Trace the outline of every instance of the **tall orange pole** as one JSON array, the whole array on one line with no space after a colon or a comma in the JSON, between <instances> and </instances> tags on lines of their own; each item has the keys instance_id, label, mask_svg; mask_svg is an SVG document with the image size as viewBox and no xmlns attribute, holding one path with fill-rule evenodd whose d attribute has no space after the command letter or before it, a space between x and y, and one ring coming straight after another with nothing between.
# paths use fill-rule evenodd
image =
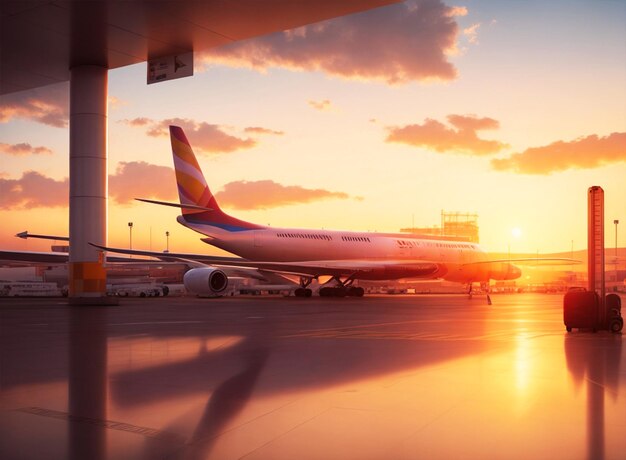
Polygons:
<instances>
[{"instance_id":1,"label":"tall orange pole","mask_svg":"<svg viewBox=\"0 0 626 460\"><path fill-rule=\"evenodd\" d=\"M593 186L588 189L588 290L597 292L600 298L598 321L600 328L604 328L606 323L605 294L605 265L604 242L604 192L602 188L598 186Z\"/></svg>"}]
</instances>

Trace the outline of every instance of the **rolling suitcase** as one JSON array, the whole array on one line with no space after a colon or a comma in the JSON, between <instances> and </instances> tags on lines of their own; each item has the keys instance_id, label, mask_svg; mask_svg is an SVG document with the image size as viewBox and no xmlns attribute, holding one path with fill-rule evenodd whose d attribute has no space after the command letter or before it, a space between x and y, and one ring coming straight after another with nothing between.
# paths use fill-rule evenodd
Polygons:
<instances>
[{"instance_id":1,"label":"rolling suitcase","mask_svg":"<svg viewBox=\"0 0 626 460\"><path fill-rule=\"evenodd\" d=\"M621 332L624 323L623 319L621 315L621 298L616 294L608 294L606 297L606 305L607 313L608 329L612 332L617 333Z\"/></svg>"},{"instance_id":2,"label":"rolling suitcase","mask_svg":"<svg viewBox=\"0 0 626 460\"><path fill-rule=\"evenodd\" d=\"M595 332L598 328L598 318L599 298L596 292L581 290L574 290L566 293L564 297L563 310L563 318L566 329L569 333L573 328L584 329L590 329Z\"/></svg>"}]
</instances>

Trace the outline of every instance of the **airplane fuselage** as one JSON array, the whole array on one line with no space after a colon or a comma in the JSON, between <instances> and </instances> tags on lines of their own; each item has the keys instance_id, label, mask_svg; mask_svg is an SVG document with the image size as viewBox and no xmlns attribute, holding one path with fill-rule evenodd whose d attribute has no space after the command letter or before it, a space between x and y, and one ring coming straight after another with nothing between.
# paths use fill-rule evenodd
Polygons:
<instances>
[{"instance_id":1,"label":"airplane fuselage","mask_svg":"<svg viewBox=\"0 0 626 460\"><path fill-rule=\"evenodd\" d=\"M180 223L206 236L203 241L209 244L252 261L264 261L287 262L339 260L368 261L390 261L390 270L369 273L359 278L376 279L389 279L408 278L419 275L414 268L420 261L427 262L436 261L440 268L429 277L462 283L487 282L491 279L500 280L518 278L520 273L518 268L506 262L476 263L488 260L487 253L476 243L435 239L427 239L408 234L399 234L265 227L252 230L228 231L210 225L190 223L181 218ZM406 260L407 264L398 263Z\"/></svg>"}]
</instances>

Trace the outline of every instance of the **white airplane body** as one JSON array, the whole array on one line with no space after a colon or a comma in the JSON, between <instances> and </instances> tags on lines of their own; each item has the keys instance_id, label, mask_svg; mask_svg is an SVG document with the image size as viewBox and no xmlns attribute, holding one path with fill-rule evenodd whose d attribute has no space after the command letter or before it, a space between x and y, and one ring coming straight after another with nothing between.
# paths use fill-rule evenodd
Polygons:
<instances>
[{"instance_id":1,"label":"white airplane body","mask_svg":"<svg viewBox=\"0 0 626 460\"><path fill-rule=\"evenodd\" d=\"M579 262L571 259L517 259L513 260L493 259L476 243L433 238L423 238L412 234L344 231L270 227L244 221L231 216L222 211L210 190L188 140L180 127L170 126L170 136L180 203L168 203L145 199L141 201L181 208L181 215L176 219L180 224L204 235L202 241L240 257L236 258L214 257L196 254L165 253L95 246L105 251L156 257L163 260L180 260L193 267L183 276L186 290L205 296L222 296L228 286L229 273L260 279L272 284L278 279L280 285L286 277L299 277L300 287L293 292L298 296L309 297L313 291L307 287L314 281L320 282L326 276L330 280L322 284L318 291L321 296L362 296L365 290L352 284L358 280L394 280L403 278L424 279L438 279L467 284L471 290L472 283L486 284L491 280L512 280L521 277L521 269L512 263L537 263L568 264ZM33 257L12 252L11 257Z\"/></svg>"},{"instance_id":2,"label":"white airplane body","mask_svg":"<svg viewBox=\"0 0 626 460\"><path fill-rule=\"evenodd\" d=\"M355 280L390 280L403 278L442 279L470 285L474 282L488 283L490 279L505 280L519 278L522 270L507 261L491 260L478 244L467 242L421 238L416 235L269 227L239 220L222 211L210 190L188 140L180 127L170 126L170 133L180 204L166 203L150 200L140 200L181 208L182 212L177 219L179 223L205 236L204 242L239 256L246 260L225 264L300 276L301 287L295 295L310 296L311 292L307 287L312 280L328 275L335 283L319 290L321 295L363 295L363 289L351 286ZM220 283L227 280L223 273L213 280L215 267L192 269L188 275L190 289L196 291L205 286L218 287ZM150 253L133 251L133 254L155 255ZM222 266L226 265L221 262L211 265Z\"/></svg>"},{"instance_id":3,"label":"white airplane body","mask_svg":"<svg viewBox=\"0 0 626 460\"><path fill-rule=\"evenodd\" d=\"M438 278L461 283L486 282L492 279L501 280L516 279L522 274L519 268L505 261L489 261L488 254L476 243L425 238L403 233L352 232L332 230L317 230L297 228L262 227L251 230L234 232L225 230L209 225L188 222L180 215L177 222L206 236L202 241L251 261L295 262L307 265L350 268L356 273L355 279L386 280L415 277L431 279Z\"/></svg>"}]
</instances>

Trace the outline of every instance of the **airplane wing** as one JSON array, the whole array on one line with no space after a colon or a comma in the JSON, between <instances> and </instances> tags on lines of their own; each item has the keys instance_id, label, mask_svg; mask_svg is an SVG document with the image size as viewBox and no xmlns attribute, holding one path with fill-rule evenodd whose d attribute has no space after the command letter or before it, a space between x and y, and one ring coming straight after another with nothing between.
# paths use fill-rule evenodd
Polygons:
<instances>
[{"instance_id":1,"label":"airplane wing","mask_svg":"<svg viewBox=\"0 0 626 460\"><path fill-rule=\"evenodd\" d=\"M20 251L0 251L0 261L13 262L35 263L50 264L63 264L68 262L69 257L68 253L48 252Z\"/></svg>"},{"instance_id":2,"label":"airplane wing","mask_svg":"<svg viewBox=\"0 0 626 460\"><path fill-rule=\"evenodd\" d=\"M62 252L47 252L25 251L12 251L0 250L0 264L5 263L45 264L54 265L61 265L69 262L69 254ZM140 262L147 263L147 262L154 263L154 261L135 259L129 257L107 256L106 261L109 263L131 263L135 264Z\"/></svg>"},{"instance_id":3,"label":"airplane wing","mask_svg":"<svg viewBox=\"0 0 626 460\"><path fill-rule=\"evenodd\" d=\"M566 258L538 258L520 258L492 259L481 261L470 262L463 264L465 266L500 263L509 263L515 265L540 266L541 265L570 265L583 263L581 260Z\"/></svg>"},{"instance_id":4,"label":"airplane wing","mask_svg":"<svg viewBox=\"0 0 626 460\"><path fill-rule=\"evenodd\" d=\"M105 251L134 255L156 257L162 260L178 260L193 261L219 267L230 267L249 268L291 275L308 277L329 276L352 276L360 279L379 278L384 274L384 279L411 278L434 278L443 268L437 263L425 261L389 260L341 260L286 262L264 261L251 261L246 259L234 257L220 257L204 255L183 253L166 253L105 247L91 243L95 247Z\"/></svg>"}]
</instances>

